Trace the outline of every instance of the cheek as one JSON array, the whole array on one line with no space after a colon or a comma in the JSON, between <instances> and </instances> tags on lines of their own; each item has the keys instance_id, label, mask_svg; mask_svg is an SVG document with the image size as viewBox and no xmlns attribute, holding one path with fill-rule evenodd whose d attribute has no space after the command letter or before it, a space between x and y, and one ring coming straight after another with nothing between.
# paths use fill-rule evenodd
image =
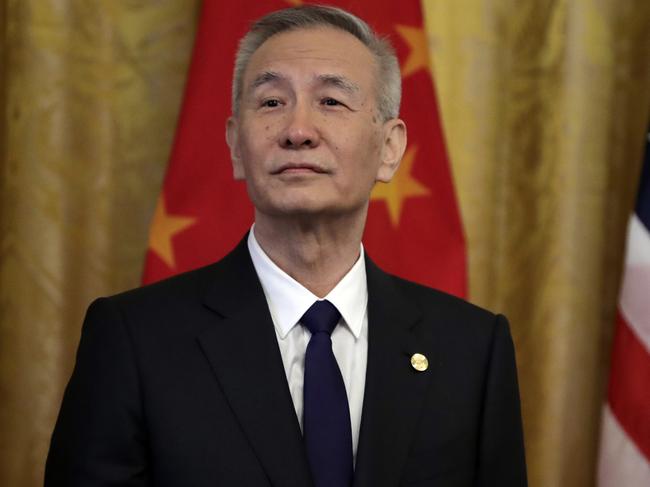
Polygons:
<instances>
[{"instance_id":1,"label":"cheek","mask_svg":"<svg viewBox=\"0 0 650 487\"><path fill-rule=\"evenodd\" d=\"M252 148L259 146L270 140L274 140L278 133L278 121L267 117L262 120L248 120L242 124L242 139L244 144Z\"/></svg>"},{"instance_id":2,"label":"cheek","mask_svg":"<svg viewBox=\"0 0 650 487\"><path fill-rule=\"evenodd\" d=\"M374 130L372 132L368 133L352 142L356 153L355 156L358 162L357 166L365 173L372 173L373 170L377 168L381 160L382 144L381 136L378 131ZM374 173L370 175L374 178Z\"/></svg>"},{"instance_id":3,"label":"cheek","mask_svg":"<svg viewBox=\"0 0 650 487\"><path fill-rule=\"evenodd\" d=\"M279 131L278 124L266 123L260 131L260 136L264 139L266 143L273 143L278 139Z\"/></svg>"},{"instance_id":4,"label":"cheek","mask_svg":"<svg viewBox=\"0 0 650 487\"><path fill-rule=\"evenodd\" d=\"M265 126L256 131L250 129L241 140L240 149L243 161L248 166L254 163L258 163L263 160L265 155L268 151L269 143L272 139L269 133L273 130L271 126Z\"/></svg>"}]
</instances>

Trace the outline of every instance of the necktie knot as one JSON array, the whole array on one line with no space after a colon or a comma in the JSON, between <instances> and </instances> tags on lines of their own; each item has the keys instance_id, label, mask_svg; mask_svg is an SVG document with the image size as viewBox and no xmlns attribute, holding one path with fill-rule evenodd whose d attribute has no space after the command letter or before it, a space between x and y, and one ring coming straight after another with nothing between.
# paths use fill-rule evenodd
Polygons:
<instances>
[{"instance_id":1,"label":"necktie knot","mask_svg":"<svg viewBox=\"0 0 650 487\"><path fill-rule=\"evenodd\" d=\"M308 309L300 320L303 325L306 326L313 335L320 332L324 332L330 335L336 326L341 316L340 313L332 303L326 300L317 301Z\"/></svg>"}]
</instances>

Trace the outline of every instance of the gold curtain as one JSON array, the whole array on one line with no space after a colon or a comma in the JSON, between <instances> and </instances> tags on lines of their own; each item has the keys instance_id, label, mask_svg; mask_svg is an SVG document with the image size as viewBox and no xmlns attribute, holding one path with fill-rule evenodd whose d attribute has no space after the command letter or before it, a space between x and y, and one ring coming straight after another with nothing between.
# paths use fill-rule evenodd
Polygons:
<instances>
[{"instance_id":1,"label":"gold curtain","mask_svg":"<svg viewBox=\"0 0 650 487\"><path fill-rule=\"evenodd\" d=\"M137 285L141 274L149 224L169 152L196 23L197 2L184 0L118 2L94 0L2 0L4 13L3 60L3 107L0 214L2 242L0 261L0 485L17 487L42 485L44 461L63 390L70 373L85 308L93 298Z\"/></svg>"},{"instance_id":2,"label":"gold curtain","mask_svg":"<svg viewBox=\"0 0 650 487\"><path fill-rule=\"evenodd\" d=\"M531 487L579 487L592 485L599 419L626 220L633 201L650 101L650 4L642 0L528 0L424 0L433 65L468 240L472 301L509 314L517 346ZM33 487L42 484L43 464L63 389L71 369L83 313L91 298L135 286L139 280L149 224L170 147L196 21L198 0L143 0L124 2L89 0L0 0L0 101L3 116L0 123L0 486Z\"/></svg>"},{"instance_id":3,"label":"gold curtain","mask_svg":"<svg viewBox=\"0 0 650 487\"><path fill-rule=\"evenodd\" d=\"M492 309L505 312L510 318L517 351L530 483L532 487L586 487L594 484L599 425L609 353L609 340L616 303L626 223L634 201L650 107L650 3L644 0L430 0L425 2L433 67L469 246L471 300Z\"/></svg>"}]
</instances>

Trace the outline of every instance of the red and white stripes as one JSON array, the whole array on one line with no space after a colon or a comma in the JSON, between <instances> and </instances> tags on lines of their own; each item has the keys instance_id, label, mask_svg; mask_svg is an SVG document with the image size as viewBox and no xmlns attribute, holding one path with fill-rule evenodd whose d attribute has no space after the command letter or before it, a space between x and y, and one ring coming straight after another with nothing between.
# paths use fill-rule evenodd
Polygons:
<instances>
[{"instance_id":1,"label":"red and white stripes","mask_svg":"<svg viewBox=\"0 0 650 487\"><path fill-rule=\"evenodd\" d=\"M628 230L626 261L612 352L609 390L603 417L598 474L598 487L650 487L650 231L641 218L635 214L631 218Z\"/></svg>"}]
</instances>

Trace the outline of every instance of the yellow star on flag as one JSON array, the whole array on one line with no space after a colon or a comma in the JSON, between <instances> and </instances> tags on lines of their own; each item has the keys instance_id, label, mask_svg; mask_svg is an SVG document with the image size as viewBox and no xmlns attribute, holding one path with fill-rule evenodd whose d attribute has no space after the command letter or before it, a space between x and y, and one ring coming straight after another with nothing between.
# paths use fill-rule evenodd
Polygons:
<instances>
[{"instance_id":1,"label":"yellow star on flag","mask_svg":"<svg viewBox=\"0 0 650 487\"><path fill-rule=\"evenodd\" d=\"M303 4L303 1L301 0L284 0L291 5L295 6L299 6Z\"/></svg>"},{"instance_id":2,"label":"yellow star on flag","mask_svg":"<svg viewBox=\"0 0 650 487\"><path fill-rule=\"evenodd\" d=\"M402 75L403 79L412 74L420 69L428 69L429 62L428 51L428 44L426 34L424 28L418 28L402 25L396 25L396 29L399 34L408 45L410 49L408 57L401 68Z\"/></svg>"},{"instance_id":3,"label":"yellow star on flag","mask_svg":"<svg viewBox=\"0 0 650 487\"><path fill-rule=\"evenodd\" d=\"M161 194L158 200L150 231L149 244L149 248L159 256L171 269L175 269L175 261L172 243L172 238L177 234L195 223L196 218L190 217L175 216L167 213L165 206L163 195Z\"/></svg>"},{"instance_id":4,"label":"yellow star on flag","mask_svg":"<svg viewBox=\"0 0 650 487\"><path fill-rule=\"evenodd\" d=\"M371 194L371 200L384 200L386 203L390 219L392 225L397 228L399 225L402 207L406 198L425 196L430 195L430 189L418 181L411 174L413 164L414 164L417 146L410 147L404 156L400 167L389 184L378 183L374 188Z\"/></svg>"}]
</instances>

